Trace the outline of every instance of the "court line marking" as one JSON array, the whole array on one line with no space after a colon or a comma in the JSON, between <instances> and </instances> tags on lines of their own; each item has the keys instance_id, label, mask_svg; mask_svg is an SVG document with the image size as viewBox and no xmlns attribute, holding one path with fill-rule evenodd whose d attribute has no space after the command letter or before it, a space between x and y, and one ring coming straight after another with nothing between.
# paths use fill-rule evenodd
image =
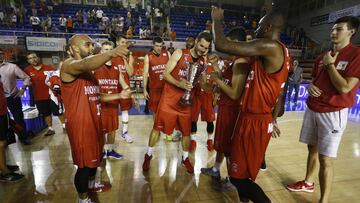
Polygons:
<instances>
[{"instance_id":1,"label":"court line marking","mask_svg":"<svg viewBox=\"0 0 360 203\"><path fill-rule=\"evenodd\" d=\"M180 203L185 195L189 190L193 184L195 180L195 176L194 174L192 178L189 182L185 187L178 197L175 201L175 203ZM211 161L215 160L216 154L216 153L210 157L207 162L208 165Z\"/></svg>"}]
</instances>

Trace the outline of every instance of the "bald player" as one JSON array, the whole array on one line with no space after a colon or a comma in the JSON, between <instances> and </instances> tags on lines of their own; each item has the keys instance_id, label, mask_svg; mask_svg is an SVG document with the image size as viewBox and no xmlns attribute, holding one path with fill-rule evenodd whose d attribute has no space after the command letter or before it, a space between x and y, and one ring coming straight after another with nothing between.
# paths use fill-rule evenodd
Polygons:
<instances>
[{"instance_id":1,"label":"bald player","mask_svg":"<svg viewBox=\"0 0 360 203\"><path fill-rule=\"evenodd\" d=\"M133 140L133 139L128 133L129 115L128 111L132 108L132 104L136 101L131 98L123 98L125 99L120 99L120 103L122 123L122 129L121 138L127 142L132 144ZM128 86L130 87L130 77L133 73L133 65L134 59L131 53L131 51L129 54L123 57L118 57L113 59L112 62L114 66L118 68L121 72ZM116 45L119 46L126 46L128 43L127 37L123 35L119 35L116 39Z\"/></svg>"},{"instance_id":2,"label":"bald player","mask_svg":"<svg viewBox=\"0 0 360 203\"><path fill-rule=\"evenodd\" d=\"M233 134L230 156L230 171L229 169L230 180L237 189L240 197L247 198L254 202L271 202L259 185L254 182L256 178L263 160L265 152L271 136L276 137L281 133L277 127L276 120L279 107L281 104L278 100L281 96L282 89L287 78L290 65L290 59L288 50L280 41L280 33L283 27L284 23L283 17L273 11L262 18L256 31L256 35L257 39L249 42L234 42L229 40L224 36L221 22L224 18L222 9L218 8L214 8L212 12L212 17L214 25L215 43L216 50L234 55L240 56L249 57L250 69L241 99L240 111Z\"/></svg>"},{"instance_id":3,"label":"bald player","mask_svg":"<svg viewBox=\"0 0 360 203\"><path fill-rule=\"evenodd\" d=\"M89 184L94 183L94 179L96 174L96 169L99 165L101 160L103 150L104 136L101 125L101 105L99 100L106 101L127 97L131 94L128 90L117 94L105 95L100 94L98 83L91 71L98 69L104 64L111 59L120 56L126 56L129 52L127 48L120 46L110 51L100 54L91 56L93 49L93 41L88 35L75 35L69 40L71 57L64 61L60 71L60 76L62 83L61 89L65 110L65 120L66 128L70 143L72 153L73 163L78 166L74 180L75 186L78 193L79 203L90 203L91 201L88 195Z\"/></svg>"},{"instance_id":4,"label":"bald player","mask_svg":"<svg viewBox=\"0 0 360 203\"><path fill-rule=\"evenodd\" d=\"M150 168L150 162L152 158L153 148L159 139L160 131L166 134L171 134L176 125L183 134L182 141L182 148L183 150L182 163L186 168L188 173L193 173L194 169L188 157L189 151L189 144L190 140L189 138L191 127L191 106L183 106L178 102L186 90L192 91L192 84L186 80L186 76L188 73L188 67L190 63L196 63L202 66L205 65L204 58L205 54L207 53L213 37L209 33L201 32L197 37L195 41L195 45L192 49L176 50L167 63L164 75L165 84L157 111L154 125L149 137L148 150L144 157L143 167L143 171L148 171Z\"/></svg>"}]
</instances>

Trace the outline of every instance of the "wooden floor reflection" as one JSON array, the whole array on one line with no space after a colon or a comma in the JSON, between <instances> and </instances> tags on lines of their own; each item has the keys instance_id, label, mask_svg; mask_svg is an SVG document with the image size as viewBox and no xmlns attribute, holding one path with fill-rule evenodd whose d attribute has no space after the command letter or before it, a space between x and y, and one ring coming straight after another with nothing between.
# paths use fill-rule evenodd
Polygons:
<instances>
[{"instance_id":1,"label":"wooden floor reflection","mask_svg":"<svg viewBox=\"0 0 360 203\"><path fill-rule=\"evenodd\" d=\"M206 148L206 127L204 123L199 124L198 148L195 154L190 157L195 166L195 175L188 175L185 169L180 165L181 153L180 143L168 143L162 140L156 146L150 172L145 176L142 171L142 163L148 139L149 132L152 126L152 116L130 116L130 122L129 132L135 139L134 143L130 144L124 142L117 138L117 151L124 154L124 159L117 161L107 161L106 168L102 174L103 179L109 180L113 187L109 192L98 194L97 202L106 203L127 202L157 202L161 203L172 202L239 202L236 191L224 192L218 192L212 189L212 179L200 174L200 168L213 165L215 158L215 152L209 153ZM71 203L76 202L76 194L73 182L75 168L72 163L71 155L67 135L63 134L59 124L56 119L56 135L51 137L37 136L32 140L34 144L30 146L25 146L18 144L11 145L8 152L9 163L14 163L20 166L22 173L26 175L26 180L15 184L0 183L0 203L35 202L59 202ZM270 197L273 202L285 203L298 202L317 202L319 195L319 185L316 181L316 193L291 193L284 188L284 184L302 179L305 173L307 151L306 146L298 142L299 133L303 116L303 112L289 112L278 121L282 131L281 138L271 140L266 156L268 167L267 172L260 172L257 181ZM359 202L360 180L360 124L349 121L339 152L338 159L334 162L335 174L331 198L331 202ZM221 174L226 177L226 168L223 163Z\"/></svg>"}]
</instances>

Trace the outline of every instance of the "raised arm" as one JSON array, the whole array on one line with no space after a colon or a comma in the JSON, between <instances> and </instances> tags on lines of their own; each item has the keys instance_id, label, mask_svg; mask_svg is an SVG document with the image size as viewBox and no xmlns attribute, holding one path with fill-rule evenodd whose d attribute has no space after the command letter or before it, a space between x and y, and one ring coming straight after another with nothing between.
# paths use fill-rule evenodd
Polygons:
<instances>
[{"instance_id":1,"label":"raised arm","mask_svg":"<svg viewBox=\"0 0 360 203\"><path fill-rule=\"evenodd\" d=\"M182 55L182 51L178 49L179 50L176 50L170 58L166 66L166 68L164 72L164 79L168 82L178 87L183 89L190 90L192 89L192 85L191 83L187 81L182 79L179 81L174 78L171 74L171 73L174 69L176 66Z\"/></svg>"},{"instance_id":2,"label":"raised arm","mask_svg":"<svg viewBox=\"0 0 360 203\"><path fill-rule=\"evenodd\" d=\"M149 74L149 58L147 54L144 58L144 62L143 77L143 92L145 99L149 99L149 95L147 91L147 86Z\"/></svg>"},{"instance_id":3,"label":"raised arm","mask_svg":"<svg viewBox=\"0 0 360 203\"><path fill-rule=\"evenodd\" d=\"M65 61L64 62L61 68L61 71L66 74L73 75L71 76L76 76L84 72L86 72L94 70L99 68L108 61L112 58L120 56L125 57L123 56L127 55L129 50L125 47L119 46L114 49L110 51L100 54L90 56L82 59L78 59L70 58Z\"/></svg>"}]
</instances>

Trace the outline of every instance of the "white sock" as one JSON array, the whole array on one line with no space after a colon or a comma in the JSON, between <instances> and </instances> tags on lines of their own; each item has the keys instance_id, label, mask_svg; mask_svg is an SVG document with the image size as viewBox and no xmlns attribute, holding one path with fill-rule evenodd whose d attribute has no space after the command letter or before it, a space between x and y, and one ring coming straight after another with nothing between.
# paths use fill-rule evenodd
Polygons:
<instances>
[{"instance_id":1,"label":"white sock","mask_svg":"<svg viewBox=\"0 0 360 203\"><path fill-rule=\"evenodd\" d=\"M67 128L65 127L65 123L63 123L62 126L63 129Z\"/></svg>"},{"instance_id":2,"label":"white sock","mask_svg":"<svg viewBox=\"0 0 360 203\"><path fill-rule=\"evenodd\" d=\"M309 182L306 180L303 181L308 185L313 185L313 182Z\"/></svg>"},{"instance_id":3,"label":"white sock","mask_svg":"<svg viewBox=\"0 0 360 203\"><path fill-rule=\"evenodd\" d=\"M110 151L114 150L115 146L114 144L108 144L109 148L108 146L109 151Z\"/></svg>"},{"instance_id":4,"label":"white sock","mask_svg":"<svg viewBox=\"0 0 360 203\"><path fill-rule=\"evenodd\" d=\"M49 126L48 129L53 131L54 129L53 130L52 126Z\"/></svg>"},{"instance_id":5,"label":"white sock","mask_svg":"<svg viewBox=\"0 0 360 203\"><path fill-rule=\"evenodd\" d=\"M213 134L208 134L208 140L214 140L214 134L212 133Z\"/></svg>"},{"instance_id":6,"label":"white sock","mask_svg":"<svg viewBox=\"0 0 360 203\"><path fill-rule=\"evenodd\" d=\"M100 183L101 181L101 174L102 168L101 167L97 167L97 171L96 172L94 181L97 183Z\"/></svg>"},{"instance_id":7,"label":"white sock","mask_svg":"<svg viewBox=\"0 0 360 203\"><path fill-rule=\"evenodd\" d=\"M189 152L187 151L183 151L183 157L182 155L183 161L187 158L188 158Z\"/></svg>"},{"instance_id":8,"label":"white sock","mask_svg":"<svg viewBox=\"0 0 360 203\"><path fill-rule=\"evenodd\" d=\"M80 197L78 203L87 203L89 201L89 197L84 198L86 199L80 199Z\"/></svg>"},{"instance_id":9,"label":"white sock","mask_svg":"<svg viewBox=\"0 0 360 203\"><path fill-rule=\"evenodd\" d=\"M148 152L146 153L150 156L152 156L153 151L153 147L148 147Z\"/></svg>"},{"instance_id":10,"label":"white sock","mask_svg":"<svg viewBox=\"0 0 360 203\"><path fill-rule=\"evenodd\" d=\"M214 167L213 165L212 169L214 172L218 172L220 169L221 163L215 162Z\"/></svg>"},{"instance_id":11,"label":"white sock","mask_svg":"<svg viewBox=\"0 0 360 203\"><path fill-rule=\"evenodd\" d=\"M91 189L93 189L95 186L95 179L91 180L89 180L88 184L88 188Z\"/></svg>"},{"instance_id":12,"label":"white sock","mask_svg":"<svg viewBox=\"0 0 360 203\"><path fill-rule=\"evenodd\" d=\"M122 121L123 125L122 132L123 134L128 131L128 124L129 118L128 111L122 111Z\"/></svg>"},{"instance_id":13,"label":"white sock","mask_svg":"<svg viewBox=\"0 0 360 203\"><path fill-rule=\"evenodd\" d=\"M195 133L190 135L190 140L192 140L196 141L196 134Z\"/></svg>"}]
</instances>

